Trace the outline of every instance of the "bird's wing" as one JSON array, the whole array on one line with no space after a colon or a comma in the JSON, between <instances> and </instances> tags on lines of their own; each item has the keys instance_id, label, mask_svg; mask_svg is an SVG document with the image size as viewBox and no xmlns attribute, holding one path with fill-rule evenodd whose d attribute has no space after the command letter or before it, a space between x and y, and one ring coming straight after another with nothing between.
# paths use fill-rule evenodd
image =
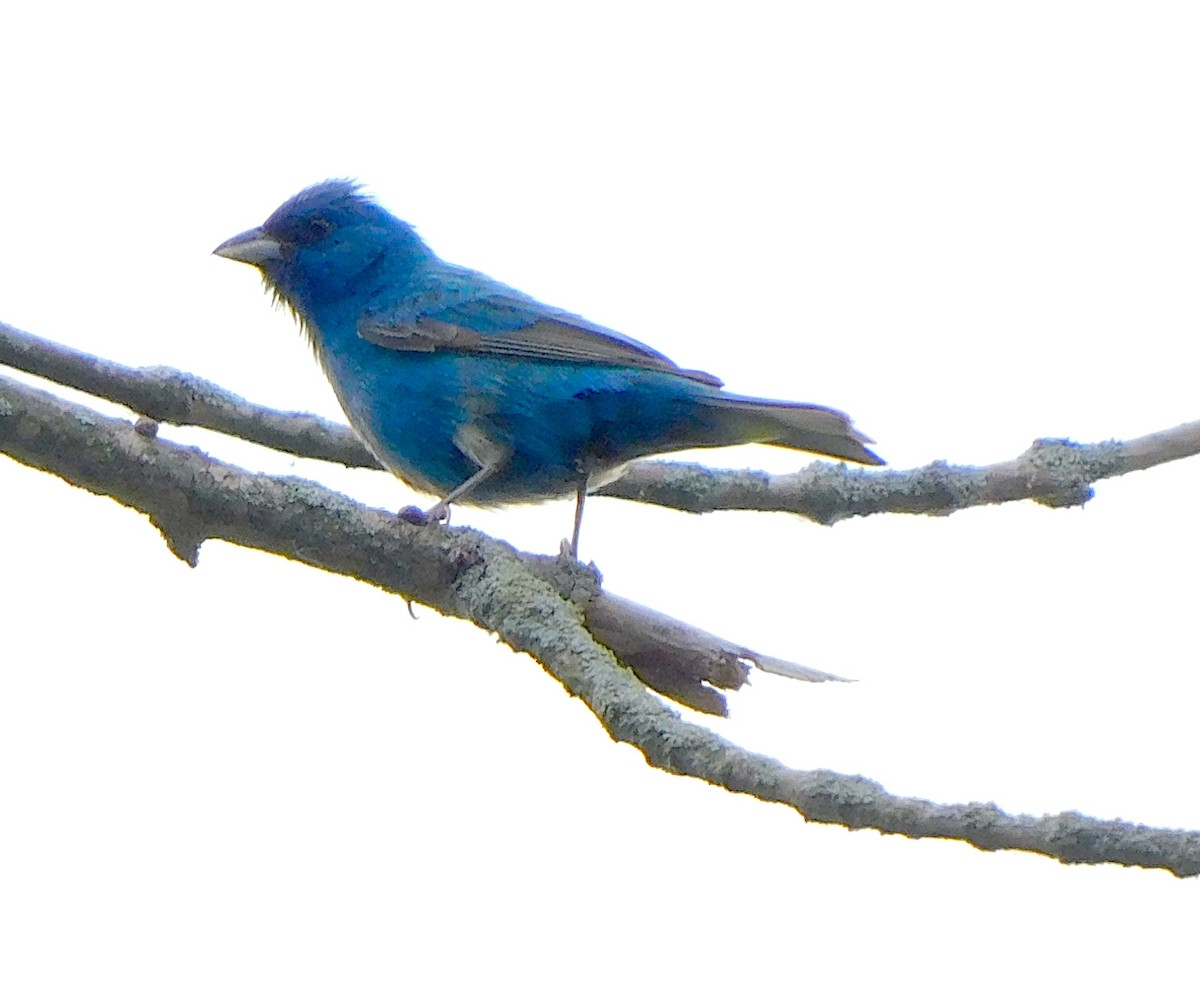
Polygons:
<instances>
[{"instance_id":1,"label":"bird's wing","mask_svg":"<svg viewBox=\"0 0 1200 994\"><path fill-rule=\"evenodd\" d=\"M453 288L428 291L385 310L366 313L359 325L360 336L376 345L398 351L447 352L537 360L609 365L666 372L717 387L722 385L718 378L700 371L682 369L665 356L635 340L570 313L543 304L516 291L491 282L485 289L468 292Z\"/></svg>"}]
</instances>

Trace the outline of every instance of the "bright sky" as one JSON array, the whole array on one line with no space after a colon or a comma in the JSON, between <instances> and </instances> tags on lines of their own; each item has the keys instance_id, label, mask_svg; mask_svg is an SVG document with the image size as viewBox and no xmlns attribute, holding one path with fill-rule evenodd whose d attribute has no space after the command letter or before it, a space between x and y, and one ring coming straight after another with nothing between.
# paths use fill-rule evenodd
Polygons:
<instances>
[{"instance_id":1,"label":"bright sky","mask_svg":"<svg viewBox=\"0 0 1200 994\"><path fill-rule=\"evenodd\" d=\"M1042 3L689 4L519 5L274 5L24 7L5 16L0 320L125 363L183 367L263 403L339 417L333 397L285 314L272 311L253 273L208 254L305 185L332 176L356 176L444 255L631 335L741 391L845 408L895 467L1011 459L1037 437L1126 438L1198 418L1200 10L1191 4ZM1063 867L1045 858L805 824L795 813L651 770L539 669L481 632L345 579L216 542L189 571L140 515L2 460L0 648L0 923L3 990L264 991L495 989L499 977L523 990L787 990L835 981L841 991L959 976L976 988L1169 989L1194 970L1196 881L1117 867ZM1087 510L997 507L941 518L875 518L826 529L777 515L729 513L701 518L607 499L590 503L581 553L599 564L611 590L768 652L858 678L857 684L811 687L759 675L718 730L795 766L864 774L898 793L1037 814L1071 809L1160 826L1200 828L1196 768L1195 511L1197 460L1101 484ZM314 476L379 507L415 500L389 476L297 462L203 432L163 431L252 469ZM552 552L571 526L570 503L454 516L524 548ZM792 470L806 457L749 448L706 455L713 464ZM740 858L709 861L734 838Z\"/></svg>"}]
</instances>

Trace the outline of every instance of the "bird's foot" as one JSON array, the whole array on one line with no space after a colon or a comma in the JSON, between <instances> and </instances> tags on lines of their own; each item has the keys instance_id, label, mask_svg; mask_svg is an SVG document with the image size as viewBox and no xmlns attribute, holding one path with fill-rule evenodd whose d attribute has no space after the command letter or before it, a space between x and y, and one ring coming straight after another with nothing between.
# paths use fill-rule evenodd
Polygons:
<instances>
[{"instance_id":1,"label":"bird's foot","mask_svg":"<svg viewBox=\"0 0 1200 994\"><path fill-rule=\"evenodd\" d=\"M602 582L602 576L593 562L585 564L578 559L577 550L572 549L569 541L564 538L557 556L552 560L557 578L557 585L562 593L571 600L582 605L590 604L598 595Z\"/></svg>"},{"instance_id":2,"label":"bird's foot","mask_svg":"<svg viewBox=\"0 0 1200 994\"><path fill-rule=\"evenodd\" d=\"M399 509L397 516L402 520L410 524L425 526L432 523L448 523L450 519L450 506L440 501L427 511L412 505Z\"/></svg>"}]
</instances>

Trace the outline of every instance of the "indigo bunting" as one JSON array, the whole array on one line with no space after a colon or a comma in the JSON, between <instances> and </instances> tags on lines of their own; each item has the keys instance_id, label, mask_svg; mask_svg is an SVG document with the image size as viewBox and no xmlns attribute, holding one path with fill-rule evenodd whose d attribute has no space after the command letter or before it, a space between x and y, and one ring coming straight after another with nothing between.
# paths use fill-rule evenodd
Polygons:
<instances>
[{"instance_id":1,"label":"indigo bunting","mask_svg":"<svg viewBox=\"0 0 1200 994\"><path fill-rule=\"evenodd\" d=\"M331 180L305 189L278 208L263 224L223 242L214 254L256 266L276 299L289 307L310 342L351 425L384 465L414 488L441 497L422 520L447 518L452 502L488 505L577 496L571 551L576 553L585 494L617 476L628 461L655 453L757 442L873 465L882 463L844 413L820 406L747 397L723 392L721 381L707 373L681 368L643 343L546 304L479 273L440 260L407 223L395 217L349 181Z\"/></svg>"}]
</instances>

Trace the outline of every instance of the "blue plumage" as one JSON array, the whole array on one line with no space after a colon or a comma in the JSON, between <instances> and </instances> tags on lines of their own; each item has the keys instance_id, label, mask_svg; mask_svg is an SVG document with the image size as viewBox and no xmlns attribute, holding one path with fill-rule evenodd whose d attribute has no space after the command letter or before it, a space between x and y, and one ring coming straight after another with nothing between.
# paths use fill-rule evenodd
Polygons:
<instances>
[{"instance_id":1,"label":"blue plumage","mask_svg":"<svg viewBox=\"0 0 1200 994\"><path fill-rule=\"evenodd\" d=\"M498 504L577 494L576 540L584 493L636 457L689 448L759 442L810 451L868 464L881 463L845 415L827 408L729 395L713 375L680 368L642 343L535 300L482 274L441 261L408 226L346 181L329 181L307 189L282 205L264 224L222 243L216 254L256 266L278 298L290 306L308 336L351 424L384 464L413 487L442 497L430 514L443 518L451 502Z\"/></svg>"}]
</instances>

